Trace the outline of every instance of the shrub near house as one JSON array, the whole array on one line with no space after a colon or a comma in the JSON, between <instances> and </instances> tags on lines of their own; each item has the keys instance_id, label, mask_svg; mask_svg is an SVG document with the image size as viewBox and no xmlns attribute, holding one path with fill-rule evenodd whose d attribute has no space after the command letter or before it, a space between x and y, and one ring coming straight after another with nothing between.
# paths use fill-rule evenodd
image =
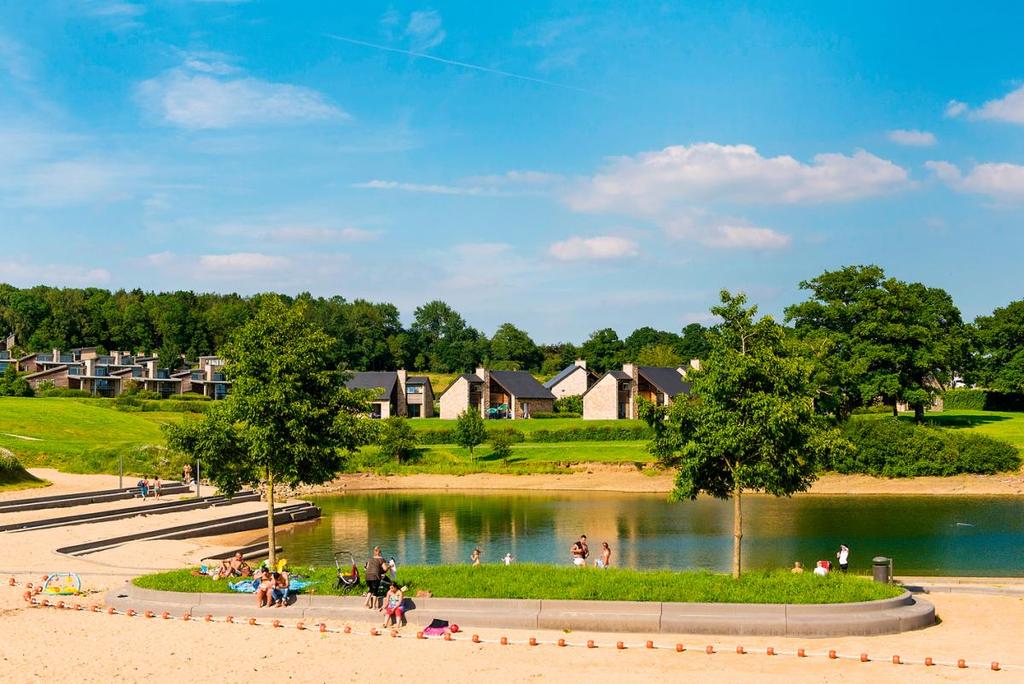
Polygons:
<instances>
[{"instance_id":1,"label":"shrub near house","mask_svg":"<svg viewBox=\"0 0 1024 684\"><path fill-rule=\"evenodd\" d=\"M840 473L859 473L888 477L947 476L968 473L988 474L1019 470L1022 458L1016 448L1008 443L982 435L959 432L912 424L896 419L851 419L843 428L843 436L854 445L854 450L841 458L828 463L826 467Z\"/></svg>"}]
</instances>

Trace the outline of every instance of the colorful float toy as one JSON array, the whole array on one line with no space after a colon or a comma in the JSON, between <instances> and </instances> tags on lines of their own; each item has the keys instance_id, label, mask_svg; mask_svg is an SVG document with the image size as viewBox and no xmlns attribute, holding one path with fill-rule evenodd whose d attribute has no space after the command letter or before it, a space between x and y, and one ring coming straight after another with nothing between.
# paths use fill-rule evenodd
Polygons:
<instances>
[{"instance_id":1,"label":"colorful float toy","mask_svg":"<svg viewBox=\"0 0 1024 684\"><path fill-rule=\"evenodd\" d=\"M53 573L48 576L44 582L42 593L54 595L76 595L81 593L81 579L76 573Z\"/></svg>"}]
</instances>

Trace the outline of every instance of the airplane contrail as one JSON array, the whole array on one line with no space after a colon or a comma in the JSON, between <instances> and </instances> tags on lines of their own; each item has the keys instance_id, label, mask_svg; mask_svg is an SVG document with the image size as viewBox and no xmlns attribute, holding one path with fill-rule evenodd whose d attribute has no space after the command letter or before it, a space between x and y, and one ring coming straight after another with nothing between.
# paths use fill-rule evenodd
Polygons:
<instances>
[{"instance_id":1,"label":"airplane contrail","mask_svg":"<svg viewBox=\"0 0 1024 684\"><path fill-rule=\"evenodd\" d=\"M597 96L601 96L600 93L582 88L483 66L439 57L432 55L368 42L352 38L327 33L322 35L331 39L356 45L433 61L445 64L520 80Z\"/></svg>"}]
</instances>

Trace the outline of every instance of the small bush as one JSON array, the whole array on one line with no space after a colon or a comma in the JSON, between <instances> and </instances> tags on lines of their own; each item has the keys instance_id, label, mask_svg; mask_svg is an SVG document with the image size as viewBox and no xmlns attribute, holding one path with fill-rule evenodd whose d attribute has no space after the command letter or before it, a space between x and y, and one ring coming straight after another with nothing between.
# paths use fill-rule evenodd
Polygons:
<instances>
[{"instance_id":1,"label":"small bush","mask_svg":"<svg viewBox=\"0 0 1024 684\"><path fill-rule=\"evenodd\" d=\"M554 411L564 417L571 417L567 414L582 414L583 410L583 400L581 395L574 395L559 398L554 401Z\"/></svg>"},{"instance_id":2,"label":"small bush","mask_svg":"<svg viewBox=\"0 0 1024 684\"><path fill-rule=\"evenodd\" d=\"M92 397L91 393L82 390L52 387L54 388L39 391L36 395L41 397L62 398L88 398Z\"/></svg>"},{"instance_id":3,"label":"small bush","mask_svg":"<svg viewBox=\"0 0 1024 684\"><path fill-rule=\"evenodd\" d=\"M1019 470L1022 460L1016 448L1009 444L983 435L957 432L913 424L895 419L880 419L862 420L854 419L847 422L842 431L844 437L854 445L854 449L830 465L830 469L840 473L859 473L888 477L945 476L968 473L988 474Z\"/></svg>"},{"instance_id":4,"label":"small bush","mask_svg":"<svg viewBox=\"0 0 1024 684\"><path fill-rule=\"evenodd\" d=\"M987 394L984 390L964 389L954 389L945 392L943 395L944 410L985 410Z\"/></svg>"},{"instance_id":5,"label":"small bush","mask_svg":"<svg viewBox=\"0 0 1024 684\"><path fill-rule=\"evenodd\" d=\"M530 418L537 419L579 418L583 417L581 413L575 413L567 412L563 413L555 412L535 412L530 414Z\"/></svg>"},{"instance_id":6,"label":"small bush","mask_svg":"<svg viewBox=\"0 0 1024 684\"><path fill-rule=\"evenodd\" d=\"M527 441L545 443L592 441L634 441L650 439L653 437L653 430L647 425L630 425L628 426L587 426L554 430L542 429L530 432Z\"/></svg>"},{"instance_id":7,"label":"small bush","mask_svg":"<svg viewBox=\"0 0 1024 684\"><path fill-rule=\"evenodd\" d=\"M13 452L0 447L0 487L6 486L21 485L42 484L43 481L29 473L22 465Z\"/></svg>"}]
</instances>

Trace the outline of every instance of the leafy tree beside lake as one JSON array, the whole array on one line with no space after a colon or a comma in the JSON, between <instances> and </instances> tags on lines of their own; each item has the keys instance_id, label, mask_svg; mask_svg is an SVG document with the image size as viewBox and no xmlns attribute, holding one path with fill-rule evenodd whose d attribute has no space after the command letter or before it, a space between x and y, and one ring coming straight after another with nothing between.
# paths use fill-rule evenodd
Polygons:
<instances>
[{"instance_id":1,"label":"leafy tree beside lake","mask_svg":"<svg viewBox=\"0 0 1024 684\"><path fill-rule=\"evenodd\" d=\"M460 446L469 449L470 457L473 458L474 448L484 442L487 436L484 420L478 411L468 408L459 415L454 430L454 442Z\"/></svg>"},{"instance_id":2,"label":"leafy tree beside lake","mask_svg":"<svg viewBox=\"0 0 1024 684\"><path fill-rule=\"evenodd\" d=\"M226 375L234 382L227 398L212 405L200 420L188 419L178 425L165 425L169 445L200 461L202 470L224 494L233 495L245 486L266 487L268 540L271 565L275 562L276 535L273 517L275 484L320 484L333 478L343 465L344 454L368 442L372 432L367 415L371 393L345 389L343 373L325 368L324 357L335 341L321 330L307 321L304 305L288 306L277 298L264 298L256 315L234 333L224 350Z\"/></svg>"},{"instance_id":3,"label":"leafy tree beside lake","mask_svg":"<svg viewBox=\"0 0 1024 684\"><path fill-rule=\"evenodd\" d=\"M746 307L746 297L721 291L721 304L710 310L723 321L708 334L709 347L700 371L691 371L687 378L691 383L691 395L679 395L670 407L656 406L643 401L640 413L656 432L650 450L664 464L678 469L671 497L675 500L694 499L701 493L733 501L734 512L732 575L740 576L743 520L742 501L744 491L763 491L776 496L788 496L807 489L814 480L819 460L849 446L815 411L813 403L816 392L812 382L812 364L786 344L784 329L767 316L755 321L756 307Z\"/></svg>"},{"instance_id":4,"label":"leafy tree beside lake","mask_svg":"<svg viewBox=\"0 0 1024 684\"><path fill-rule=\"evenodd\" d=\"M950 384L953 376L966 362L967 338L959 311L945 290L885 277L884 271L878 266L849 266L836 271L826 272L799 285L812 293L810 300L786 308L786 318L794 322L797 337L825 351L822 355L824 387L818 401L839 419L847 418L854 409L880 399L891 407L895 416L898 402L905 402L913 408L918 422L934 396Z\"/></svg>"},{"instance_id":5,"label":"leafy tree beside lake","mask_svg":"<svg viewBox=\"0 0 1024 684\"><path fill-rule=\"evenodd\" d=\"M515 435L512 429L500 429L493 432L490 437L490 441L494 458L499 459L507 466L513 450L512 446L515 440Z\"/></svg>"},{"instance_id":6,"label":"leafy tree beside lake","mask_svg":"<svg viewBox=\"0 0 1024 684\"><path fill-rule=\"evenodd\" d=\"M400 416L393 416L384 420L379 433L378 443L381 454L400 465L414 455L418 442L417 435L407 419Z\"/></svg>"},{"instance_id":7,"label":"leafy tree beside lake","mask_svg":"<svg viewBox=\"0 0 1024 684\"><path fill-rule=\"evenodd\" d=\"M977 347L976 368L971 377L984 387L1005 392L1024 392L1024 300L1018 300L997 309L989 316L979 316L975 321L975 342Z\"/></svg>"}]
</instances>

